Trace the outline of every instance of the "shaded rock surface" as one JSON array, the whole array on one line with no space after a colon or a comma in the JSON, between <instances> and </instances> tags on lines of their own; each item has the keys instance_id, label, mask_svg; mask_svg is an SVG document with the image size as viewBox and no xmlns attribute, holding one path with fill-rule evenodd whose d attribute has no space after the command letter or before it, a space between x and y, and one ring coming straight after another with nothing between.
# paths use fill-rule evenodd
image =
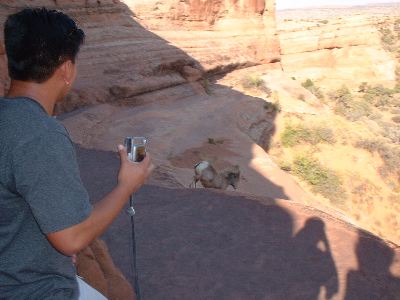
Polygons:
<instances>
[{"instance_id":1,"label":"shaded rock surface","mask_svg":"<svg viewBox=\"0 0 400 300\"><path fill-rule=\"evenodd\" d=\"M400 299L400 250L398 246L384 241L316 209L289 201L281 201L263 197L256 198L234 193L208 190L172 189L147 184L135 196L136 213L135 221L139 280L143 298L148 299L353 299ZM119 163L116 153L78 148L78 154L83 180L94 202L101 198L114 185ZM103 236L116 263L132 283L130 224L129 216L122 213Z\"/></svg>"}]
</instances>

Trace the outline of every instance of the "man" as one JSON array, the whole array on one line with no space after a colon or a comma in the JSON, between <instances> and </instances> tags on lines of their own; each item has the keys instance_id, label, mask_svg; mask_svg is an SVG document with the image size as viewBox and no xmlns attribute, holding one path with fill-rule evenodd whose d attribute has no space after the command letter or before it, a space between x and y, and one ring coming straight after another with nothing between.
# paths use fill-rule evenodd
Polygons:
<instances>
[{"instance_id":1,"label":"man","mask_svg":"<svg viewBox=\"0 0 400 300\"><path fill-rule=\"evenodd\" d=\"M52 115L56 102L62 100L69 90L76 77L75 59L84 38L84 32L77 27L74 21L60 11L41 9L26 9L8 17L5 26L5 42L11 86L7 98L0 98L0 299L78 299L79 295L78 281L71 257L104 232L121 210L131 194L135 192L147 179L153 168L149 156L139 164L128 161L125 147L118 145L121 162L117 186L93 208L89 203L87 193L81 182L73 145L65 128ZM95 291L83 289L81 295L89 295ZM79 286L86 285L80 281Z\"/></svg>"}]
</instances>

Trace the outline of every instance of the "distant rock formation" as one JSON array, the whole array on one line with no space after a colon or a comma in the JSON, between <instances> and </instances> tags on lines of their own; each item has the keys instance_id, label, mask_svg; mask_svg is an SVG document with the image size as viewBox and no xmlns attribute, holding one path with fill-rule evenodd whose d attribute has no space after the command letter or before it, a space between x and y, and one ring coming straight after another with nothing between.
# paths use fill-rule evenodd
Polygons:
<instances>
[{"instance_id":1,"label":"distant rock formation","mask_svg":"<svg viewBox=\"0 0 400 300\"><path fill-rule=\"evenodd\" d=\"M164 38L198 60L207 71L232 65L266 63L280 61L279 42L276 35L275 16L275 1L267 0L243 0L239 1L225 0L209 0L163 1L164 5L155 0L131 1L126 1L126 3L131 7L142 23L151 31Z\"/></svg>"},{"instance_id":2,"label":"distant rock formation","mask_svg":"<svg viewBox=\"0 0 400 300\"><path fill-rule=\"evenodd\" d=\"M279 25L279 33L282 57L283 70L292 76L324 80L325 78L331 86L337 81L338 85L347 84L354 84L358 86L361 82L386 83L395 80L395 71L396 63L392 56L382 48L381 38L376 25L377 21L367 15L363 16L358 15L332 18L325 20L318 20L318 15L314 15L313 18L303 19L286 19L281 21Z\"/></svg>"},{"instance_id":3,"label":"distant rock formation","mask_svg":"<svg viewBox=\"0 0 400 300\"><path fill-rule=\"evenodd\" d=\"M33 1L12 0L0 4L0 23L3 24L6 16L26 6L44 6L61 10L75 18L86 32L87 38L79 58L79 76L73 91L58 110L61 112L70 111L83 105L107 102L129 102L135 104L145 103L160 98L156 91L163 90L162 98L167 100L204 92L202 79L205 72L219 72L242 66L280 61L279 41L276 35L275 16L275 1L269 0L224 1L220 0L193 0L177 1L133 0L119 1L115 0L83 1L45 0ZM0 47L0 95L4 92L5 79L4 56ZM2 39L0 32L0 44Z\"/></svg>"}]
</instances>

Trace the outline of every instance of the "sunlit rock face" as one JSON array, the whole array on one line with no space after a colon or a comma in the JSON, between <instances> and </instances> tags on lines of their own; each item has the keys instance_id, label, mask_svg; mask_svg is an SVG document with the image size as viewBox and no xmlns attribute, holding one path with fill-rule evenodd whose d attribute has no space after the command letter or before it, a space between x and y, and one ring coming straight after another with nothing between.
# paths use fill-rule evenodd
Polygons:
<instances>
[{"instance_id":1,"label":"sunlit rock face","mask_svg":"<svg viewBox=\"0 0 400 300\"><path fill-rule=\"evenodd\" d=\"M396 62L394 57L383 48L380 34L377 27L377 20L371 17L362 15L339 17L324 19L316 17L309 19L282 19L279 23L279 33L282 57L282 64L285 71L294 77L315 79L323 81L331 86L344 84L351 85L358 85L362 82L377 83L385 84L395 80L395 72Z\"/></svg>"},{"instance_id":2,"label":"sunlit rock face","mask_svg":"<svg viewBox=\"0 0 400 300\"><path fill-rule=\"evenodd\" d=\"M7 1L7 4L0 3L0 23L3 24L7 15L27 6L44 6L61 10L76 19L86 34L86 41L78 59L79 75L73 90L58 110L67 111L89 104L108 102L128 102L139 105L155 98L147 94L165 89L165 100L204 92L203 85L205 72L219 72L239 67L280 61L279 41L276 34L275 15L275 1L266 0L228 1L217 0L169 1L136 0L130 1L105 0L99 1L68 1L41 0L37 1ZM0 94L4 93L6 82L5 56L0 44Z\"/></svg>"},{"instance_id":3,"label":"sunlit rock face","mask_svg":"<svg viewBox=\"0 0 400 300\"><path fill-rule=\"evenodd\" d=\"M209 70L214 68L223 67L229 64L245 64L266 63L279 60L279 43L276 35L275 16L275 1L251 0L244 1L222 0L163 1L164 5L157 1L134 1L125 1L142 19L145 26L172 43L202 63L205 69Z\"/></svg>"}]
</instances>

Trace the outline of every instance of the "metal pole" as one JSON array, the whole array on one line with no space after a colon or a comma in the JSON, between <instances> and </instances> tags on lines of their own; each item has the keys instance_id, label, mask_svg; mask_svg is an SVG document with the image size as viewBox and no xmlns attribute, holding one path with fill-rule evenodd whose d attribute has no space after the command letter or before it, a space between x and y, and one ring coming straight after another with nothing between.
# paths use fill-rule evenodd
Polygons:
<instances>
[{"instance_id":1,"label":"metal pole","mask_svg":"<svg viewBox=\"0 0 400 300\"><path fill-rule=\"evenodd\" d=\"M129 214L131 218L132 238L132 247L133 257L134 277L134 287L135 293L137 297L137 300L141 300L141 296L139 284L138 272L137 268L136 251L136 244L135 231L134 220L135 210L133 206L133 195L131 195L130 198L130 206L128 209L128 214Z\"/></svg>"}]
</instances>

